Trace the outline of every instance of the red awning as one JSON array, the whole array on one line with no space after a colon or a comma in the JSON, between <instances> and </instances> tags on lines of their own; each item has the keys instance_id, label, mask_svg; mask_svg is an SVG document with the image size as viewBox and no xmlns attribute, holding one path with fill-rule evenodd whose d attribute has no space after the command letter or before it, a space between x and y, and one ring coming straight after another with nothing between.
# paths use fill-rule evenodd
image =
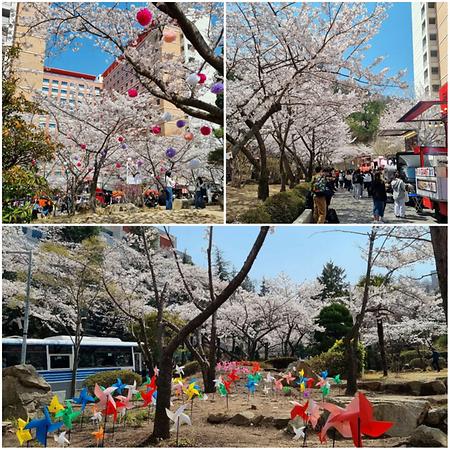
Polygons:
<instances>
[{"instance_id":1,"label":"red awning","mask_svg":"<svg viewBox=\"0 0 450 450\"><path fill-rule=\"evenodd\" d=\"M444 103L438 100L434 101L420 101L398 120L397 122L405 122L422 121L420 120L415 120L415 119L433 106ZM439 118L434 119L423 119L423 121L442 120Z\"/></svg>"}]
</instances>

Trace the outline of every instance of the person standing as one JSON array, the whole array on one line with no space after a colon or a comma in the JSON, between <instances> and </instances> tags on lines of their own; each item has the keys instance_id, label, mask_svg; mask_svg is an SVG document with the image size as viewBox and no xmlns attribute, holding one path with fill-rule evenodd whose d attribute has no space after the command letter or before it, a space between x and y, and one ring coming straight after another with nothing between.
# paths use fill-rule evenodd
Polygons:
<instances>
[{"instance_id":1,"label":"person standing","mask_svg":"<svg viewBox=\"0 0 450 450\"><path fill-rule=\"evenodd\" d=\"M339 173L338 177L339 187L341 189L343 189L345 184L345 175L343 171L341 170Z\"/></svg>"},{"instance_id":2,"label":"person standing","mask_svg":"<svg viewBox=\"0 0 450 450\"><path fill-rule=\"evenodd\" d=\"M350 170L347 170L345 177L345 188L350 192L352 188L352 174Z\"/></svg>"},{"instance_id":3,"label":"person standing","mask_svg":"<svg viewBox=\"0 0 450 450\"><path fill-rule=\"evenodd\" d=\"M391 185L393 191L394 207L394 213L397 218L405 218L405 204L408 197L405 184L401 177L398 171L394 175L394 179L392 180Z\"/></svg>"},{"instance_id":4,"label":"person standing","mask_svg":"<svg viewBox=\"0 0 450 450\"><path fill-rule=\"evenodd\" d=\"M372 185L373 214L373 219L375 223L379 222L383 223L384 212L387 199L386 189L385 184L381 177L381 173L376 173Z\"/></svg>"},{"instance_id":5,"label":"person standing","mask_svg":"<svg viewBox=\"0 0 450 450\"><path fill-rule=\"evenodd\" d=\"M370 170L364 174L364 189L368 190L367 191L368 197L371 197L372 195L372 186L373 180L372 173Z\"/></svg>"},{"instance_id":6,"label":"person standing","mask_svg":"<svg viewBox=\"0 0 450 450\"><path fill-rule=\"evenodd\" d=\"M358 170L357 168L353 174L352 180L353 186L353 195L355 199L360 200L362 197L363 177L359 169Z\"/></svg>"},{"instance_id":7,"label":"person standing","mask_svg":"<svg viewBox=\"0 0 450 450\"><path fill-rule=\"evenodd\" d=\"M204 208L204 202L203 193L205 188L205 184L202 179L201 177L198 177L196 182L195 195L195 209L199 209Z\"/></svg>"},{"instance_id":8,"label":"person standing","mask_svg":"<svg viewBox=\"0 0 450 450\"><path fill-rule=\"evenodd\" d=\"M440 372L439 358L440 356L439 352L434 348L432 348L432 367L438 372Z\"/></svg>"},{"instance_id":9,"label":"person standing","mask_svg":"<svg viewBox=\"0 0 450 450\"><path fill-rule=\"evenodd\" d=\"M174 181L172 180L171 175L171 171L167 171L165 174L165 184L166 206L166 210L172 210L173 194Z\"/></svg>"},{"instance_id":10,"label":"person standing","mask_svg":"<svg viewBox=\"0 0 450 450\"><path fill-rule=\"evenodd\" d=\"M314 213L314 223L325 223L326 217L327 208L326 195L326 185L327 181L325 176L322 171L322 167L316 167L315 171L315 175L313 177L311 185L311 190L313 195Z\"/></svg>"}]
</instances>

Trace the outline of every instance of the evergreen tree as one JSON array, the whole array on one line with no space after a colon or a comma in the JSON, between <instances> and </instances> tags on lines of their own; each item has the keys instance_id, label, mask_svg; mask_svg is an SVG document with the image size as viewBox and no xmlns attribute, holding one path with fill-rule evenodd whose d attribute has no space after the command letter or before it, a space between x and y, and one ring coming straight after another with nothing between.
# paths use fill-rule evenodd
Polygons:
<instances>
[{"instance_id":1,"label":"evergreen tree","mask_svg":"<svg viewBox=\"0 0 450 450\"><path fill-rule=\"evenodd\" d=\"M230 271L230 263L224 258L222 250L216 247L214 255L214 266L216 274L221 281L230 281L233 277L232 271Z\"/></svg>"},{"instance_id":2,"label":"evergreen tree","mask_svg":"<svg viewBox=\"0 0 450 450\"><path fill-rule=\"evenodd\" d=\"M267 287L265 278L263 277L261 282L260 291L259 295L261 296L265 296L268 292L268 288Z\"/></svg>"},{"instance_id":3,"label":"evergreen tree","mask_svg":"<svg viewBox=\"0 0 450 450\"><path fill-rule=\"evenodd\" d=\"M316 298L322 301L327 300L331 300L347 296L348 294L348 284L346 281L345 269L335 265L331 260L324 265L321 275L316 279L322 284L323 288L319 295Z\"/></svg>"}]
</instances>

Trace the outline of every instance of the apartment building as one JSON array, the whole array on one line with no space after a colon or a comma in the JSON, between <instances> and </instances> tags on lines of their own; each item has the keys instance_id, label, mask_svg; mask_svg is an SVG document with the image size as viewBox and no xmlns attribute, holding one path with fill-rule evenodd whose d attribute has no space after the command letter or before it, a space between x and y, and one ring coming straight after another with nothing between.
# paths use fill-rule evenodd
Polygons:
<instances>
[{"instance_id":1,"label":"apartment building","mask_svg":"<svg viewBox=\"0 0 450 450\"><path fill-rule=\"evenodd\" d=\"M440 73L440 83L442 87L448 80L448 22L447 18L448 14L448 2L437 2L437 12L436 16L437 20L438 40L439 67Z\"/></svg>"},{"instance_id":2,"label":"apartment building","mask_svg":"<svg viewBox=\"0 0 450 450\"><path fill-rule=\"evenodd\" d=\"M441 8L440 3L432 2L412 2L412 24L413 46L414 82L415 93L417 97L429 96L433 97L437 97L441 84L441 70L447 55L441 53L440 49L438 33L438 7ZM441 35L443 35L442 25L441 27ZM444 50L444 41L441 46Z\"/></svg>"}]
</instances>

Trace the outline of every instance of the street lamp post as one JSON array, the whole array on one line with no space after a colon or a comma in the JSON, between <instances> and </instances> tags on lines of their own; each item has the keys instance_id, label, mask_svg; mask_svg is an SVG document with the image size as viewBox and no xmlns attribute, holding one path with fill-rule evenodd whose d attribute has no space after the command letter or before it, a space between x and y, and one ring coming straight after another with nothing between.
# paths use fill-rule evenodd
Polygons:
<instances>
[{"instance_id":1,"label":"street lamp post","mask_svg":"<svg viewBox=\"0 0 450 450\"><path fill-rule=\"evenodd\" d=\"M28 333L29 319L30 293L31 283L32 259L32 250L27 251L5 251L5 253L12 254L24 254L28 256L28 267L27 278L26 295L24 316L23 335L21 353L21 364L25 364L26 362L27 337Z\"/></svg>"}]
</instances>

